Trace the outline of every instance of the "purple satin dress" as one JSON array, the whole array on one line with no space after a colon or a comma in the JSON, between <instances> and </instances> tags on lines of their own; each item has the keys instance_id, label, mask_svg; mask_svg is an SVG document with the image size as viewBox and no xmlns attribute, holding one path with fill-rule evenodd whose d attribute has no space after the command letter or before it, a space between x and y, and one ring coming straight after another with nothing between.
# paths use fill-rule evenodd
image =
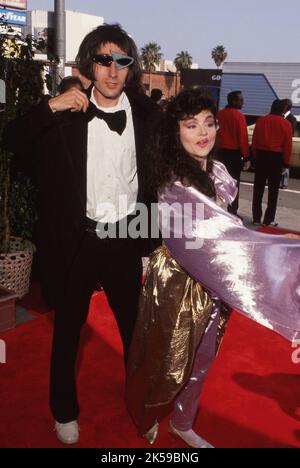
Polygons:
<instances>
[{"instance_id":1,"label":"purple satin dress","mask_svg":"<svg viewBox=\"0 0 300 468\"><path fill-rule=\"evenodd\" d=\"M195 279L205 286L214 295L233 308L291 341L300 339L300 241L283 236L266 234L250 230L244 227L240 219L230 214L218 205L215 200L210 199L192 187L185 187L177 180L172 186L168 186L160 195L159 200L160 223L164 241L175 260ZM230 204L236 195L235 183L221 162L214 162L213 177L219 199Z\"/></svg>"},{"instance_id":2,"label":"purple satin dress","mask_svg":"<svg viewBox=\"0 0 300 468\"><path fill-rule=\"evenodd\" d=\"M171 418L172 423L178 430L185 431L192 429L198 408L199 398L210 368L215 358L215 354L218 330L218 326L220 318L220 302L215 297L214 305L208 325L202 340L195 354L191 375L183 388L176 397Z\"/></svg>"}]
</instances>

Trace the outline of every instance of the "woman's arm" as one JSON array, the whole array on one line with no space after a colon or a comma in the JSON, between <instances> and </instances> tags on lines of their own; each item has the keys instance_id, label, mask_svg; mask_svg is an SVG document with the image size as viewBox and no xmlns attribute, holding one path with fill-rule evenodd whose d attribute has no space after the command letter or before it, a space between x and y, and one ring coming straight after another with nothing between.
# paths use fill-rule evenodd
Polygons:
<instances>
[{"instance_id":1,"label":"woman's arm","mask_svg":"<svg viewBox=\"0 0 300 468\"><path fill-rule=\"evenodd\" d=\"M164 242L177 262L195 279L233 308L261 324L278 332L289 340L300 339L300 243L298 239L277 235L266 234L246 229L240 220L226 212L213 201L192 187L184 187L177 181L171 188L167 188L160 196L159 205L161 224L163 231Z\"/></svg>"}]
</instances>

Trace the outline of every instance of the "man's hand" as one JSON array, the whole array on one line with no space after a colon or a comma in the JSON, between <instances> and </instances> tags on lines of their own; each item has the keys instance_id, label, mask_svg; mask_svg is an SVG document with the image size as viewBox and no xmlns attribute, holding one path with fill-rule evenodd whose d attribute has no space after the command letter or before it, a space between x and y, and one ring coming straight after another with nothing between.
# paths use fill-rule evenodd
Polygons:
<instances>
[{"instance_id":1,"label":"man's hand","mask_svg":"<svg viewBox=\"0 0 300 468\"><path fill-rule=\"evenodd\" d=\"M248 171L250 169L251 165L251 161L249 160L245 160L244 162L243 169L244 171Z\"/></svg>"},{"instance_id":2,"label":"man's hand","mask_svg":"<svg viewBox=\"0 0 300 468\"><path fill-rule=\"evenodd\" d=\"M81 92L81 91L74 87L64 93L60 95L50 99L48 103L53 113L54 112L58 112L67 110L71 110L71 112L79 112L81 111L86 112L89 105L89 101L85 93Z\"/></svg>"}]
</instances>

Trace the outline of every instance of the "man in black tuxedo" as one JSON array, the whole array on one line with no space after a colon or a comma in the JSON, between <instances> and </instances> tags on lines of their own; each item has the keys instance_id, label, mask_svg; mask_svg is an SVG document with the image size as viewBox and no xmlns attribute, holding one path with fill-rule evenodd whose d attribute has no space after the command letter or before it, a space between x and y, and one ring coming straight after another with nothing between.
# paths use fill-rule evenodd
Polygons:
<instances>
[{"instance_id":1,"label":"man in black tuxedo","mask_svg":"<svg viewBox=\"0 0 300 468\"><path fill-rule=\"evenodd\" d=\"M65 443L77 443L79 436L78 420L79 410L76 388L75 367L81 328L87 317L90 299L96 284L100 280L115 316L123 343L125 362L136 318L142 273L141 252L142 243L139 239L125 238L99 238L96 229L97 225L118 228L121 222L129 223L134 217L136 202L147 203L147 190L145 177L147 167L143 151L150 124L155 115L157 108L141 89L141 72L136 45L126 32L117 25L103 25L89 33L82 42L77 58L78 67L81 73L93 83L87 93L74 88L56 97L46 97L26 115L13 122L5 133L10 150L23 157L23 162L34 169L39 190L39 201L38 248L42 287L47 299L55 308L55 318L51 365L50 406L56 422L55 427L58 438ZM127 207L120 204L120 197L127 200Z\"/></svg>"}]
</instances>

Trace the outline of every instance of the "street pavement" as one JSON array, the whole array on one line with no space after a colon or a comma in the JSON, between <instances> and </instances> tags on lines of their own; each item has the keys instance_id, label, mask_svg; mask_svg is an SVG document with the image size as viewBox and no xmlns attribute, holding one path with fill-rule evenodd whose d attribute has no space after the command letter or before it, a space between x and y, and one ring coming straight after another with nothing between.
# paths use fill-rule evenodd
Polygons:
<instances>
[{"instance_id":1,"label":"street pavement","mask_svg":"<svg viewBox=\"0 0 300 468\"><path fill-rule=\"evenodd\" d=\"M287 189L281 189L280 191L277 210L276 221L279 225L277 227L300 232L300 179L290 179L289 184ZM240 200L239 214L244 218L244 224L248 227L258 229L252 225L252 204L253 186L254 174L251 172L243 172L241 177ZM264 198L263 209L264 211L266 209L266 205L268 193L268 190L266 186Z\"/></svg>"}]
</instances>

